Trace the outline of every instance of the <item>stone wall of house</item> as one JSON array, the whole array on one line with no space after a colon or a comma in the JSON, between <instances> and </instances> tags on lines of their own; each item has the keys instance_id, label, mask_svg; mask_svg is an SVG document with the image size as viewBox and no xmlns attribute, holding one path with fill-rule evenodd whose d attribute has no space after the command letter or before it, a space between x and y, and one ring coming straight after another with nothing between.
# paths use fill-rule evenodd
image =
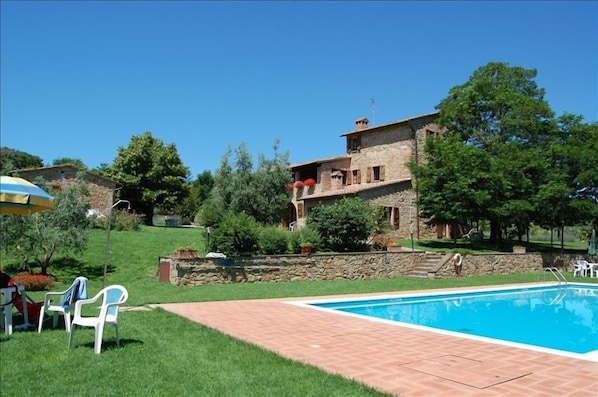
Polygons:
<instances>
[{"instance_id":1,"label":"stone wall of house","mask_svg":"<svg viewBox=\"0 0 598 397\"><path fill-rule=\"evenodd\" d=\"M172 257L163 257L159 259L160 280L169 282L176 285L195 286L210 284L219 284L243 282L268 282L291 281L380 279L406 276L420 264L424 262L426 254L422 252L371 252L365 253L298 255L282 255L263 257L248 257L224 259L200 257L192 259L179 259ZM556 280L552 275L542 271L544 267L557 266L568 272L570 261L575 258L548 254L528 253L526 254L499 254L465 255L463 259L462 276L486 275L536 272L546 281ZM448 260L429 271L428 278L448 278L456 276L453 264Z\"/></svg>"},{"instance_id":2,"label":"stone wall of house","mask_svg":"<svg viewBox=\"0 0 598 397\"><path fill-rule=\"evenodd\" d=\"M361 185L367 185L367 167L384 166L384 179L385 181L410 179L411 174L406 164L411 158L413 151L413 140L409 138L413 134L407 125L402 124L397 126L390 126L379 131L368 132L363 134L361 140L361 150L357 153L351 153L351 169L359 169L361 172ZM369 183L376 183L374 180Z\"/></svg>"},{"instance_id":3,"label":"stone wall of house","mask_svg":"<svg viewBox=\"0 0 598 397\"><path fill-rule=\"evenodd\" d=\"M105 186L96 184L90 181L86 180L88 193L83 199L90 204L90 208L99 210L106 216L110 211L113 199L113 190ZM67 179L63 180L50 180L53 190L57 190L58 185L60 189L64 189L70 185L78 183L78 179Z\"/></svg>"},{"instance_id":4,"label":"stone wall of house","mask_svg":"<svg viewBox=\"0 0 598 397\"><path fill-rule=\"evenodd\" d=\"M105 214L109 212L113 202L113 190L117 186L115 182L109 179L90 172L85 172L81 173L76 167L69 165L61 165L57 166L45 167L35 169L19 170L17 175L33 183L39 176L48 181L52 191L61 190L72 184L77 183L79 176L82 176L88 187L88 195L84 198L90 205L91 209L96 209Z\"/></svg>"}]
</instances>

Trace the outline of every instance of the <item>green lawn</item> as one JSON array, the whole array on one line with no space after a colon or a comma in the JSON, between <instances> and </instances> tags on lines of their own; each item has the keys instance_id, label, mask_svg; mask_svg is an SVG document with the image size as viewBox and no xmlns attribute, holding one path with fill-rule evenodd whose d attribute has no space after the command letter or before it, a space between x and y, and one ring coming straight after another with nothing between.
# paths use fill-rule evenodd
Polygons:
<instances>
[{"instance_id":1,"label":"green lawn","mask_svg":"<svg viewBox=\"0 0 598 397\"><path fill-rule=\"evenodd\" d=\"M122 348L115 348L112 328L105 329L103 350L99 357L93 353L93 329L80 329L75 334L75 349L67 350L68 334L62 329L45 329L42 333L17 331L10 337L0 336L0 388L2 396L243 396L380 396L384 395L360 384L278 356L162 310L122 312L120 318ZM379 280L235 284L188 287L175 286L157 282L158 256L170 256L178 246L192 245L205 252L201 229L153 227L137 232L112 231L109 284L124 284L129 291L128 306L155 303L305 296L390 291L528 282L537 281L551 275L523 274L500 276L470 277L441 280L399 278ZM90 278L89 294L94 295L102 286L106 231L93 230L89 250L80 257L57 258L56 265L49 270L60 278L55 290L64 289L79 274ZM3 255L0 264L14 274L13 261ZM41 300L44 292L31 293L35 300Z\"/></svg>"}]
</instances>

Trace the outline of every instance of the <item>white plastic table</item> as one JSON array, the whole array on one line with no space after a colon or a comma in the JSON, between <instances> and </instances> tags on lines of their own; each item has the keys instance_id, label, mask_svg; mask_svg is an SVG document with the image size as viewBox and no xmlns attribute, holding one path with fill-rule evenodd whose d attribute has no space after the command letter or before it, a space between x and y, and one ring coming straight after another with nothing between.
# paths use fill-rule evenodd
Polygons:
<instances>
[{"instance_id":1,"label":"white plastic table","mask_svg":"<svg viewBox=\"0 0 598 397\"><path fill-rule=\"evenodd\" d=\"M0 289L0 308L2 315L2 322L4 326L6 336L7 335L11 335L13 330L12 321L13 317L12 308L13 310L12 296L15 291L15 286ZM25 286L16 284L16 289L23 303L23 312L24 320L25 324L28 324L28 314L27 301L25 291Z\"/></svg>"}]
</instances>

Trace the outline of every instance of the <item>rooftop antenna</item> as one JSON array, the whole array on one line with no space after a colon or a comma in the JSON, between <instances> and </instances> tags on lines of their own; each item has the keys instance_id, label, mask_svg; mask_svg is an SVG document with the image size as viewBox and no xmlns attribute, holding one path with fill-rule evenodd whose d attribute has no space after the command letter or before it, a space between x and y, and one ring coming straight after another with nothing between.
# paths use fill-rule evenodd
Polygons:
<instances>
[{"instance_id":1,"label":"rooftop antenna","mask_svg":"<svg viewBox=\"0 0 598 397\"><path fill-rule=\"evenodd\" d=\"M370 98L369 103L370 101L370 106L372 114L372 125L375 125L375 113L376 111L375 106L375 102L374 98Z\"/></svg>"}]
</instances>

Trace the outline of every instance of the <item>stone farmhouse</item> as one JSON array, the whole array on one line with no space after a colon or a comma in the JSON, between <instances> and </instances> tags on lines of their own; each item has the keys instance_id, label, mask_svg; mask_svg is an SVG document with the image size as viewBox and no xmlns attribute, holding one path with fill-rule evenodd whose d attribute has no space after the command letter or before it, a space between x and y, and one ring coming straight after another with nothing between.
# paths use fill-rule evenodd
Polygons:
<instances>
[{"instance_id":1,"label":"stone farmhouse","mask_svg":"<svg viewBox=\"0 0 598 397\"><path fill-rule=\"evenodd\" d=\"M441 238L448 235L448 227L441 225L435 228L427 226L416 210L416 194L414 177L406 165L408 161L422 162L423 156L423 149L426 138L442 132L442 128L434 123L439 113L435 112L371 127L367 118L361 118L355 121L355 129L340 136L346 140L346 154L341 156L291 164L290 166L295 182L288 190L292 189L292 199L287 208L287 222L291 228L300 228L305 225L307 215L311 209L320 204L328 204L345 197L356 196L368 201L372 201L383 207L386 219L392 226L396 235L403 238Z\"/></svg>"},{"instance_id":2,"label":"stone farmhouse","mask_svg":"<svg viewBox=\"0 0 598 397\"><path fill-rule=\"evenodd\" d=\"M69 164L28 169L20 169L9 173L14 176L18 176L31 182L40 177L46 180L50 185L53 192L59 191L70 184L76 183L81 177L87 184L89 193L85 199L90 204L90 208L100 212L102 214L108 214L113 204L114 196L114 192L119 185L113 180L88 171L81 172L77 167Z\"/></svg>"}]
</instances>

